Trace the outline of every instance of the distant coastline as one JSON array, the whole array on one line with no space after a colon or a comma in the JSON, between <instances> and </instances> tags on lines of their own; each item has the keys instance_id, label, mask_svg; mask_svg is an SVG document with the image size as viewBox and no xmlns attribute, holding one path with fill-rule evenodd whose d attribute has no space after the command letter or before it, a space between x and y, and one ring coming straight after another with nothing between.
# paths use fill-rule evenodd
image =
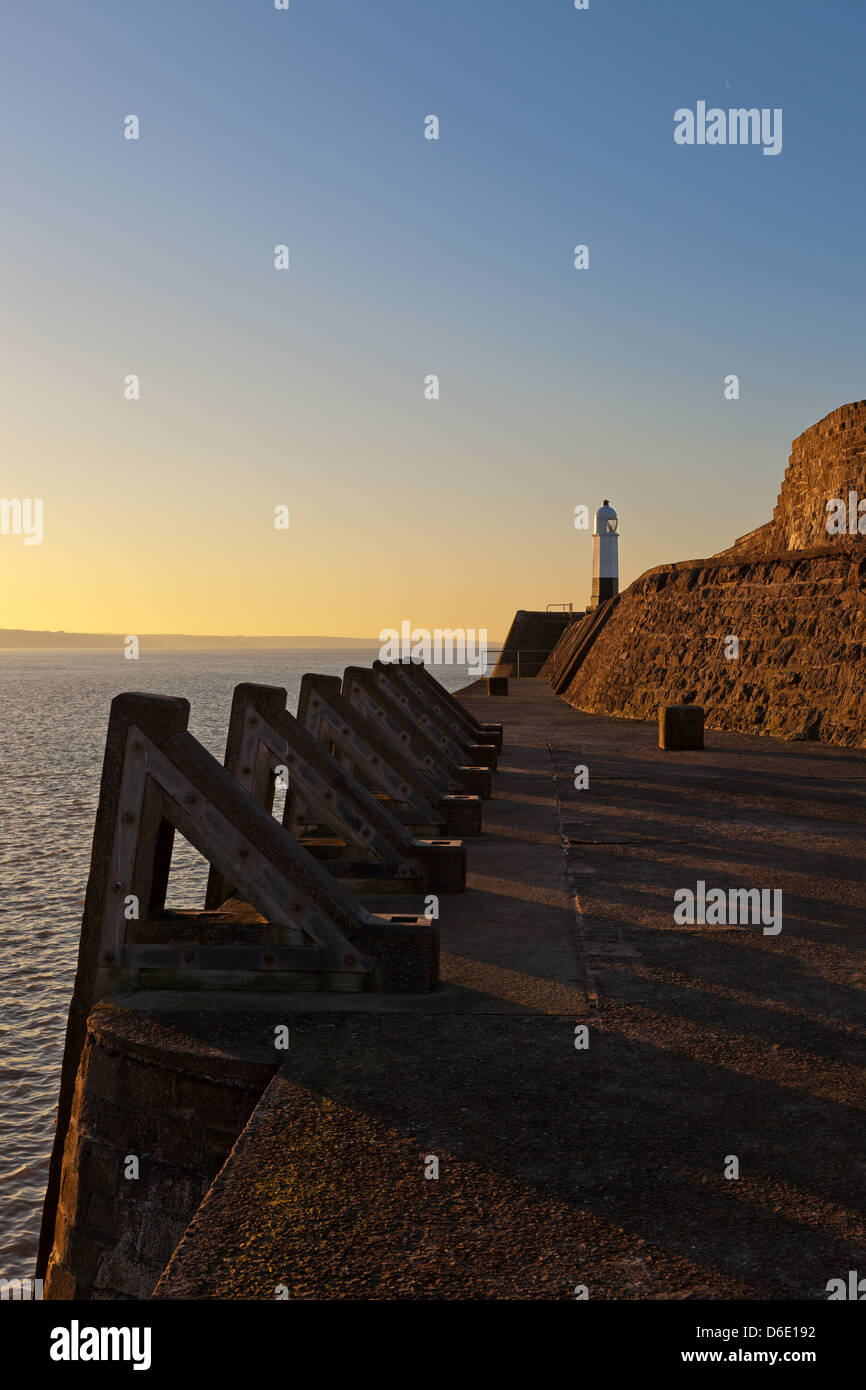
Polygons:
<instances>
[{"instance_id":1,"label":"distant coastline","mask_svg":"<svg viewBox=\"0 0 866 1390\"><path fill-rule=\"evenodd\" d=\"M243 650L376 649L380 644L378 639L340 636L235 636L172 634L141 634L136 634L142 647L151 650ZM127 634L69 633L64 631L0 629L0 650L103 650L122 649Z\"/></svg>"}]
</instances>

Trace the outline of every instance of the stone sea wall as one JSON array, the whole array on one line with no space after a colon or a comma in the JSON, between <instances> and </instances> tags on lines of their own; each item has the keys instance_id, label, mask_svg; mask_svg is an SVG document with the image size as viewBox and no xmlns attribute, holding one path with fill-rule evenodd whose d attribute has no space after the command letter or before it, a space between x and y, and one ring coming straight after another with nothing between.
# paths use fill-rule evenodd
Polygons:
<instances>
[{"instance_id":1,"label":"stone sea wall","mask_svg":"<svg viewBox=\"0 0 866 1390\"><path fill-rule=\"evenodd\" d=\"M622 594L615 611L562 694L573 706L591 712L655 719L659 704L696 702L705 707L707 726L862 747L866 740L866 536L827 533L828 501L866 495L866 400L839 407L795 439L772 518L712 558L662 566L645 573Z\"/></svg>"},{"instance_id":2,"label":"stone sea wall","mask_svg":"<svg viewBox=\"0 0 866 1390\"><path fill-rule=\"evenodd\" d=\"M563 695L572 705L588 712L654 719L660 703L697 702L705 707L707 726L793 738L813 738L844 745L866 746L866 542L836 537L836 543L805 551L780 552L757 560L723 556L662 567L646 573L622 594L615 612ZM730 636L738 637L739 657L726 659Z\"/></svg>"},{"instance_id":3,"label":"stone sea wall","mask_svg":"<svg viewBox=\"0 0 866 1390\"><path fill-rule=\"evenodd\" d=\"M66 1144L53 1250L46 1277L46 1299L147 1299L273 1074L274 1066L230 1056L216 1048L205 1054L186 1044L183 1037L130 1032L128 1016L102 1003L92 1013L78 1073Z\"/></svg>"}]
</instances>

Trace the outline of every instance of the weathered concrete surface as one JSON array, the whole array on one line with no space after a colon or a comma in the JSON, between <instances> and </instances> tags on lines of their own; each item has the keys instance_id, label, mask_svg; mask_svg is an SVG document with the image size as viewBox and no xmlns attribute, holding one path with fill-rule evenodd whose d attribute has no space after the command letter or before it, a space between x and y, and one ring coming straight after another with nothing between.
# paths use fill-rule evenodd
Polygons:
<instances>
[{"instance_id":1,"label":"weathered concrete surface","mask_svg":"<svg viewBox=\"0 0 866 1390\"><path fill-rule=\"evenodd\" d=\"M570 1298L581 1283L593 1298L826 1298L826 1281L866 1267L863 1152L866 955L866 755L731 734L712 734L704 751L660 751L656 726L580 715L535 681L511 681L510 699L495 706L505 723L505 747L482 838L470 847L469 892L442 903L443 990L436 996L297 998L232 1001L248 1046L260 1047L278 1021L290 1023L291 1047L158 1284L157 1298L271 1299L280 1283L296 1298ZM782 888L783 931L674 925L673 892L702 878L710 886ZM135 998L142 1027L162 1026L190 1001ZM184 1027L208 1036L208 1010L196 999ZM589 767L589 789L574 790L575 764ZM589 1024L589 1050L574 1049L574 1029ZM471 692L466 703L483 718L491 702ZM723 1177L729 1155L740 1158L739 1180ZM439 1180L423 1177L428 1155L439 1158Z\"/></svg>"}]
</instances>

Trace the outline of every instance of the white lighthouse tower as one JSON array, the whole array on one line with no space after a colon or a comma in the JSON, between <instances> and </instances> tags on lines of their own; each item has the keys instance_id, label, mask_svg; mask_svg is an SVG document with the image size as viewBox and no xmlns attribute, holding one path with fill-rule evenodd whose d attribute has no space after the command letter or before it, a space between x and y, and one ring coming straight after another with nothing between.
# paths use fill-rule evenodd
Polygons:
<instances>
[{"instance_id":1,"label":"white lighthouse tower","mask_svg":"<svg viewBox=\"0 0 866 1390\"><path fill-rule=\"evenodd\" d=\"M618 518L608 499L604 499L602 506L596 511L593 538L593 573L591 598L588 607L593 610L599 603L618 595Z\"/></svg>"}]
</instances>

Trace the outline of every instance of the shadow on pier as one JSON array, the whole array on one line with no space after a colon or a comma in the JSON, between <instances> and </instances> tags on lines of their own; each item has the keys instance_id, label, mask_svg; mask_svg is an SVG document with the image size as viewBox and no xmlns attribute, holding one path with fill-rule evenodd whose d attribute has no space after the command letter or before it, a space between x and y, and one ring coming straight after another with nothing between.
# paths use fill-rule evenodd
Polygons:
<instances>
[{"instance_id":1,"label":"shadow on pier","mask_svg":"<svg viewBox=\"0 0 866 1390\"><path fill-rule=\"evenodd\" d=\"M66 1170L99 1163L149 1144L143 1188L119 1185L106 1213L81 1211L64 1170L54 1242L54 1295L167 1298L299 1299L573 1298L581 1285L592 1299L824 1299L828 1281L866 1266L862 1157L866 964L866 754L715 732L702 752L659 751L654 726L579 714L537 680L512 680L507 699L486 699L481 683L438 711L396 676L350 670L339 689L305 688L296 723L390 816L380 821L346 781L338 825L316 755L281 709L244 696L234 710L225 770L201 765L199 779L230 819L229 784L245 779L261 881L243 877L242 897L256 909L232 949L254 951L236 965L244 978L203 990L204 957L155 967L134 931L119 946L128 956L88 999L67 1106ZM709 887L782 889L783 930L674 924L674 891L703 879ZM274 951L320 951L316 988L269 988L254 931L280 918L274 871L307 888ZM307 764L286 799L286 827L266 828L273 780L292 752ZM235 848L219 853L211 912L242 866ZM322 724L308 704L322 694L337 703ZM589 788L575 790L575 765L588 766ZM391 781L373 780L378 757L390 764ZM185 1172L191 1187L183 1201L175 1194ZM439 917L423 916L432 891ZM195 1149L196 1126L212 1146Z\"/></svg>"}]
</instances>

